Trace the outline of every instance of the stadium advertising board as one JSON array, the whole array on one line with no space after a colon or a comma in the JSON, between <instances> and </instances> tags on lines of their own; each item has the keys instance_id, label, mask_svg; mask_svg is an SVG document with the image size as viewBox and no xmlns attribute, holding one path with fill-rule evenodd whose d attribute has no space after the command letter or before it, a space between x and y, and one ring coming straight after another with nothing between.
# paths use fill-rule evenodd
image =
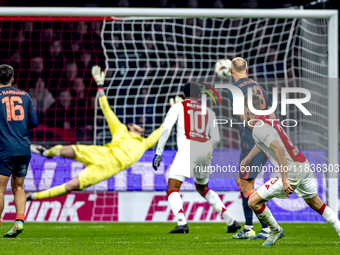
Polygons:
<instances>
[{"instance_id":1,"label":"stadium advertising board","mask_svg":"<svg viewBox=\"0 0 340 255\"><path fill-rule=\"evenodd\" d=\"M166 194L163 192L100 192L96 193L90 192L75 192L59 197L27 202L25 216L27 222L136 222L174 222L175 219L168 203ZM274 217L281 221L304 221L323 222L322 217L313 211L300 199L274 199L268 202L268 206L272 209ZM221 218L197 192L181 192L182 197L184 214L189 222L224 222ZM242 200L239 192L217 192L229 212L238 222L244 222L242 211ZM5 195L5 209L2 216L4 221L10 221L15 219L15 207L13 201L13 195L9 193Z\"/></svg>"},{"instance_id":2,"label":"stadium advertising board","mask_svg":"<svg viewBox=\"0 0 340 255\"><path fill-rule=\"evenodd\" d=\"M143 156L140 161L127 170L123 171L111 178L81 192L71 193L64 196L44 200L27 202L26 215L26 221L47 222L115 221L126 222L170 222L174 220L165 194L167 175L176 151L169 150L164 152L162 165L156 173L152 168L150 158L154 156L154 151L147 151ZM77 175L85 166L75 161L58 157L50 159L33 154L25 184L25 191L41 190L53 187L67 181ZM306 221L323 222L322 217L308 207L301 198L292 195L289 199L273 199L267 203L278 221ZM183 183L182 190L183 208L188 221L201 222L222 222L220 217L210 208L208 204L195 190L193 179L188 179ZM209 184L210 188L219 191L218 194L229 211L240 223L244 220L242 215L242 203L234 178L219 178L218 174L210 179ZM3 220L13 220L15 216L15 208L13 202L13 195L8 193L5 197L5 209L3 213ZM325 178L314 178L321 199L325 199ZM304 151L305 155L310 158L310 163L316 165L323 163L319 150L316 154L321 157L315 157L313 151ZM230 165L235 166L239 157L239 150L229 150L228 153L223 152L223 156L229 155ZM263 175L256 179L255 188L260 187L268 178ZM213 165L217 165L220 156L219 151L215 151Z\"/></svg>"}]
</instances>

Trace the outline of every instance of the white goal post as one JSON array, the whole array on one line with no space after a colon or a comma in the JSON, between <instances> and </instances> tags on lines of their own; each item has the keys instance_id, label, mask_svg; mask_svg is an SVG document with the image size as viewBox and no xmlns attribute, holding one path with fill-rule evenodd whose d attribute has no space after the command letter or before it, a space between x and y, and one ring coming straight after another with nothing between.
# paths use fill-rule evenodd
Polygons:
<instances>
[{"instance_id":1,"label":"white goal post","mask_svg":"<svg viewBox=\"0 0 340 255\"><path fill-rule=\"evenodd\" d=\"M20 7L0 7L0 16L35 16L82 17L120 17L129 19L135 17L148 19L153 18L259 18L282 19L292 19L296 18L309 19L327 19L327 39L328 61L327 65L328 71L328 127L327 131L328 141L328 164L338 164L338 143L339 139L338 134L339 130L338 107L334 107L334 102L338 102L338 29L338 10L332 10L272 9L180 9L134 8L62 8L30 7L26 8ZM334 173L328 176L328 188L329 194L334 194L328 196L328 205L336 212L338 212L338 175Z\"/></svg>"}]
</instances>

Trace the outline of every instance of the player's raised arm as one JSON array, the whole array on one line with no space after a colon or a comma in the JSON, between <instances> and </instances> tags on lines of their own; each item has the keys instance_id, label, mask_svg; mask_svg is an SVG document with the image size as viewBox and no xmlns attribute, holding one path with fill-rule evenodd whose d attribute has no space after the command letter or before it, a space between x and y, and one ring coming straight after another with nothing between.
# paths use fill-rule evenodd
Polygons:
<instances>
[{"instance_id":1,"label":"player's raised arm","mask_svg":"<svg viewBox=\"0 0 340 255\"><path fill-rule=\"evenodd\" d=\"M164 147L169 137L171 130L173 126L176 122L178 118L178 109L181 105L182 104L177 104L173 106L172 106L168 112L166 117L161 128L161 133L159 138L158 145L156 150L156 154L153 161L153 167L156 171L158 167L159 167L162 153L163 153Z\"/></svg>"},{"instance_id":2,"label":"player's raised arm","mask_svg":"<svg viewBox=\"0 0 340 255\"><path fill-rule=\"evenodd\" d=\"M94 79L97 85L98 89L99 103L106 120L108 123L111 133L114 133L119 127L123 125L112 110L109 104L103 88L105 78L105 74L101 69L100 67L96 65L97 66L93 66L91 72Z\"/></svg>"}]
</instances>

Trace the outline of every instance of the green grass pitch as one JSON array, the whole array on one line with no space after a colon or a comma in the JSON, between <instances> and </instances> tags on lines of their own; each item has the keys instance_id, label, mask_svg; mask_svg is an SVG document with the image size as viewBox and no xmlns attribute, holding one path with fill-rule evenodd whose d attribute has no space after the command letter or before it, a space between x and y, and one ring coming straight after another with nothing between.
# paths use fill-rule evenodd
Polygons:
<instances>
[{"instance_id":1,"label":"green grass pitch","mask_svg":"<svg viewBox=\"0 0 340 255\"><path fill-rule=\"evenodd\" d=\"M263 254L340 254L340 245L336 245L340 240L331 225L310 223L304 224L280 224L285 230L286 236L278 241L275 246L267 247L261 246L263 240L238 240L232 239L232 234L226 234L227 226L222 223L189 223L190 233L173 235L166 234L177 224L173 223L57 223L25 223L23 233L16 238L8 239L0 238L0 255L15 254L80 254L168 254L203 254L207 255L222 254ZM3 222L1 226L1 235L11 228L13 223ZM255 230L260 231L260 225L255 223Z\"/></svg>"}]
</instances>

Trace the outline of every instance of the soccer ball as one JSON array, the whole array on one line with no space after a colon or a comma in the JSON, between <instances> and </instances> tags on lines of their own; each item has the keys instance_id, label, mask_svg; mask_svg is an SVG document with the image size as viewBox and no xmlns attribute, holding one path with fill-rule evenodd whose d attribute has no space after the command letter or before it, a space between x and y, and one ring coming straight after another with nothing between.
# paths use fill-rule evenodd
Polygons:
<instances>
[{"instance_id":1,"label":"soccer ball","mask_svg":"<svg viewBox=\"0 0 340 255\"><path fill-rule=\"evenodd\" d=\"M222 59L218 61L217 61L215 65L215 74L220 77L223 78L227 78L231 76L230 70L231 66L231 61L228 59Z\"/></svg>"}]
</instances>

